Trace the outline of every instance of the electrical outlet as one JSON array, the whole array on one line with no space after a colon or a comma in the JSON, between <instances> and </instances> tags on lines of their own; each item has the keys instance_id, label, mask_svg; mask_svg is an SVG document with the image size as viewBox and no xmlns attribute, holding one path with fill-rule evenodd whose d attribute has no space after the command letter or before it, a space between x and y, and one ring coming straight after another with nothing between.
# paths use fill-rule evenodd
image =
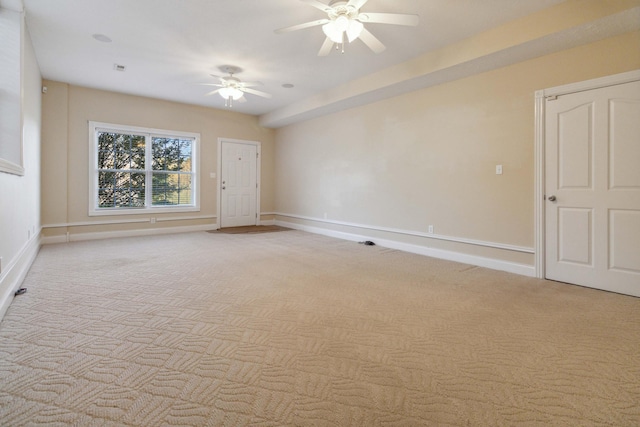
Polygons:
<instances>
[{"instance_id":1,"label":"electrical outlet","mask_svg":"<svg viewBox=\"0 0 640 427\"><path fill-rule=\"evenodd\" d=\"M429 225L428 228L428 232L429 234L433 234L434 233L434 229L433 225Z\"/></svg>"},{"instance_id":2,"label":"electrical outlet","mask_svg":"<svg viewBox=\"0 0 640 427\"><path fill-rule=\"evenodd\" d=\"M501 165L496 165L496 173L497 175L501 175L503 172L503 166Z\"/></svg>"},{"instance_id":3,"label":"electrical outlet","mask_svg":"<svg viewBox=\"0 0 640 427\"><path fill-rule=\"evenodd\" d=\"M156 223L156 219L157 218L154 217L150 218L150 222L151 224L155 224Z\"/></svg>"}]
</instances>

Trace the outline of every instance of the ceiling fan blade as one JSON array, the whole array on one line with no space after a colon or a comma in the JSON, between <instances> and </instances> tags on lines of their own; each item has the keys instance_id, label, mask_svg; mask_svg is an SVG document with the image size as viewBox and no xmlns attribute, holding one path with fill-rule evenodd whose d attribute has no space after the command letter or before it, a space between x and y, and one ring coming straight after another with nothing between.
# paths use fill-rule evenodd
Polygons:
<instances>
[{"instance_id":1,"label":"ceiling fan blade","mask_svg":"<svg viewBox=\"0 0 640 427\"><path fill-rule=\"evenodd\" d=\"M322 19L301 24L296 25L275 30L274 32L277 34L281 34L284 33L303 29L321 25L328 23L331 20L324 18L326 19Z\"/></svg>"},{"instance_id":2,"label":"ceiling fan blade","mask_svg":"<svg viewBox=\"0 0 640 427\"><path fill-rule=\"evenodd\" d=\"M325 40L318 53L318 56L327 56L330 52L334 45L334 43L328 36Z\"/></svg>"},{"instance_id":3,"label":"ceiling fan blade","mask_svg":"<svg viewBox=\"0 0 640 427\"><path fill-rule=\"evenodd\" d=\"M249 88L246 88L246 87L242 89L243 92L259 96L267 98L271 98L272 96L273 95L264 92Z\"/></svg>"},{"instance_id":4,"label":"ceiling fan blade","mask_svg":"<svg viewBox=\"0 0 640 427\"><path fill-rule=\"evenodd\" d=\"M261 82L241 82L241 86L244 88L245 87L250 87L261 86L264 84Z\"/></svg>"},{"instance_id":5,"label":"ceiling fan blade","mask_svg":"<svg viewBox=\"0 0 640 427\"><path fill-rule=\"evenodd\" d=\"M357 10L358 10L369 0L350 0L347 5L347 6L351 6Z\"/></svg>"},{"instance_id":6,"label":"ceiling fan blade","mask_svg":"<svg viewBox=\"0 0 640 427\"><path fill-rule=\"evenodd\" d=\"M224 86L220 84L208 83L199 83L199 85L211 86L218 87L224 87Z\"/></svg>"},{"instance_id":7,"label":"ceiling fan blade","mask_svg":"<svg viewBox=\"0 0 640 427\"><path fill-rule=\"evenodd\" d=\"M418 25L419 21L419 16L414 14L404 14L382 13L360 13L357 19L364 23L378 23L399 25L410 26L414 26Z\"/></svg>"},{"instance_id":8,"label":"ceiling fan blade","mask_svg":"<svg viewBox=\"0 0 640 427\"><path fill-rule=\"evenodd\" d=\"M317 0L299 0L309 5L325 12L332 10L332 7L327 4L321 2Z\"/></svg>"},{"instance_id":9,"label":"ceiling fan blade","mask_svg":"<svg viewBox=\"0 0 640 427\"><path fill-rule=\"evenodd\" d=\"M374 53L378 54L384 51L386 48L374 35L365 28L364 28L361 33L359 37Z\"/></svg>"},{"instance_id":10,"label":"ceiling fan blade","mask_svg":"<svg viewBox=\"0 0 640 427\"><path fill-rule=\"evenodd\" d=\"M212 91L205 94L204 96L208 96L213 95L219 92L220 90L221 89L216 89Z\"/></svg>"}]
</instances>

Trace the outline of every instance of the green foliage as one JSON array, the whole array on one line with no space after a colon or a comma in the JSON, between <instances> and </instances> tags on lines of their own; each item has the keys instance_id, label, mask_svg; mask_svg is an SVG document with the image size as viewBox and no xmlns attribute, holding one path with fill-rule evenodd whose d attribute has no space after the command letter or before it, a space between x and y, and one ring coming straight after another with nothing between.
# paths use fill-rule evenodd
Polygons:
<instances>
[{"instance_id":1,"label":"green foliage","mask_svg":"<svg viewBox=\"0 0 640 427\"><path fill-rule=\"evenodd\" d=\"M106 132L99 132L98 137L98 207L103 208L132 208L145 206L145 187L147 170L145 168L145 137L141 135ZM152 137L151 142L152 163L151 170L152 192L151 196L153 205L182 205L192 203L192 141L187 139Z\"/></svg>"},{"instance_id":2,"label":"green foliage","mask_svg":"<svg viewBox=\"0 0 640 427\"><path fill-rule=\"evenodd\" d=\"M145 169L145 141L144 136L136 135L129 135L103 132L99 134L98 143L98 169L117 169L121 170L140 169Z\"/></svg>"},{"instance_id":3,"label":"green foliage","mask_svg":"<svg viewBox=\"0 0 640 427\"><path fill-rule=\"evenodd\" d=\"M144 207L145 199L145 141L144 136L102 132L98 135L98 206L102 208L125 207Z\"/></svg>"},{"instance_id":4,"label":"green foliage","mask_svg":"<svg viewBox=\"0 0 640 427\"><path fill-rule=\"evenodd\" d=\"M152 188L152 205L174 205L187 204L191 203L191 190L192 186L190 173L184 174L180 172L190 172L192 164L192 141L172 138L161 138L153 137L152 142L153 161Z\"/></svg>"}]
</instances>

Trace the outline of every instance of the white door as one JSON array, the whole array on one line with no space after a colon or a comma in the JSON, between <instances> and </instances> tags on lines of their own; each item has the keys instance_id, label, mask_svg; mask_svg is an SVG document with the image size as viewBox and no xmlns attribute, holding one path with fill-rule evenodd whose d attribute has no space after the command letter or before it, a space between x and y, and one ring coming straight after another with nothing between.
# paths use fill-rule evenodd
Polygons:
<instances>
[{"instance_id":1,"label":"white door","mask_svg":"<svg viewBox=\"0 0 640 427\"><path fill-rule=\"evenodd\" d=\"M220 227L231 227L257 225L257 148L256 144L221 141L221 171L220 176L221 208Z\"/></svg>"},{"instance_id":2,"label":"white door","mask_svg":"<svg viewBox=\"0 0 640 427\"><path fill-rule=\"evenodd\" d=\"M564 95L546 101L545 134L545 164L546 278L640 297L640 81Z\"/></svg>"}]
</instances>

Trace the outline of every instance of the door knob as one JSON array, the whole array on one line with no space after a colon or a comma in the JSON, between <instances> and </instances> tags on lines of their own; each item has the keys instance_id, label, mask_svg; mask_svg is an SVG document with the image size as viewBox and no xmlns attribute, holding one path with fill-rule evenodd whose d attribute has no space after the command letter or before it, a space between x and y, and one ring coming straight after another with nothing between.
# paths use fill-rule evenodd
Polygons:
<instances>
[{"instance_id":1,"label":"door knob","mask_svg":"<svg viewBox=\"0 0 640 427\"><path fill-rule=\"evenodd\" d=\"M554 195L552 195L548 197L548 200L552 202L555 202L556 200L556 196Z\"/></svg>"}]
</instances>

